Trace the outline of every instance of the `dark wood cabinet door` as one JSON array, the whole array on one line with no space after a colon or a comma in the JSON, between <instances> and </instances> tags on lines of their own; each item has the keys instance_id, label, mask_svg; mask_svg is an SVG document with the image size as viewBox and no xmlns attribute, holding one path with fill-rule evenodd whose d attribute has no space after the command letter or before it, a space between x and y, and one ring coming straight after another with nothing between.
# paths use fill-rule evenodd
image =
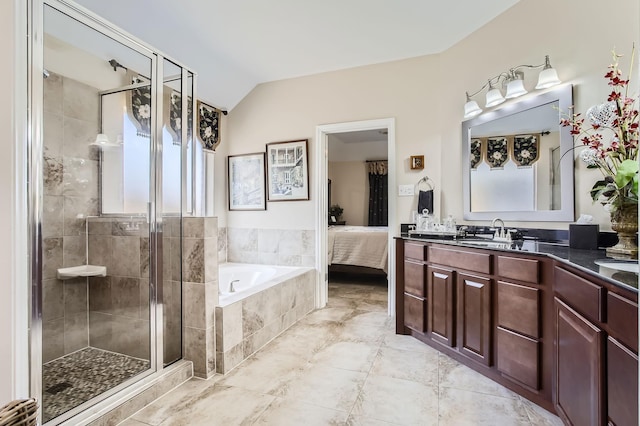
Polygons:
<instances>
[{"instance_id":1,"label":"dark wood cabinet door","mask_svg":"<svg viewBox=\"0 0 640 426\"><path fill-rule=\"evenodd\" d=\"M584 426L605 424L603 412L603 365L604 335L602 331L559 299L555 297L556 328L555 332L556 346L556 363L555 374L556 386L554 400L557 412L567 424Z\"/></svg>"},{"instance_id":2,"label":"dark wood cabinet door","mask_svg":"<svg viewBox=\"0 0 640 426\"><path fill-rule=\"evenodd\" d=\"M608 399L608 419L610 424L618 426L635 425L639 425L638 406L638 356L613 338L609 337L607 341L607 379Z\"/></svg>"},{"instance_id":3,"label":"dark wood cabinet door","mask_svg":"<svg viewBox=\"0 0 640 426\"><path fill-rule=\"evenodd\" d=\"M462 273L457 273L457 345L460 352L473 359L487 366L491 365L491 279L470 275Z\"/></svg>"},{"instance_id":4,"label":"dark wood cabinet door","mask_svg":"<svg viewBox=\"0 0 640 426\"><path fill-rule=\"evenodd\" d=\"M424 297L425 295L424 274L425 264L405 259L404 262L404 291L415 296Z\"/></svg>"},{"instance_id":5,"label":"dark wood cabinet door","mask_svg":"<svg viewBox=\"0 0 640 426\"><path fill-rule=\"evenodd\" d=\"M404 296L404 324L405 326L421 333L425 333L425 303L424 299L405 293Z\"/></svg>"},{"instance_id":6,"label":"dark wood cabinet door","mask_svg":"<svg viewBox=\"0 0 640 426\"><path fill-rule=\"evenodd\" d=\"M454 271L448 269L429 266L427 283L428 289L427 301L428 301L427 315L428 319L427 324L427 330L431 339L448 346L455 346L455 340L454 316L455 306L455 288Z\"/></svg>"}]
</instances>

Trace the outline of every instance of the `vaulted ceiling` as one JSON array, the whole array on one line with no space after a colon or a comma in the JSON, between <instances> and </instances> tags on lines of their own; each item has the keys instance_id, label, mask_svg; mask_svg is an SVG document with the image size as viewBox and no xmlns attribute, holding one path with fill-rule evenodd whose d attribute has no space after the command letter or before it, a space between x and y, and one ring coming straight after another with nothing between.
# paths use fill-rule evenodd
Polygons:
<instances>
[{"instance_id":1,"label":"vaulted ceiling","mask_svg":"<svg viewBox=\"0 0 640 426\"><path fill-rule=\"evenodd\" d=\"M321 1L301 0L75 0L81 5L198 72L198 97L216 106L230 110L258 84L276 80L442 52L467 36L519 1L515 0L328 0Z\"/></svg>"}]
</instances>

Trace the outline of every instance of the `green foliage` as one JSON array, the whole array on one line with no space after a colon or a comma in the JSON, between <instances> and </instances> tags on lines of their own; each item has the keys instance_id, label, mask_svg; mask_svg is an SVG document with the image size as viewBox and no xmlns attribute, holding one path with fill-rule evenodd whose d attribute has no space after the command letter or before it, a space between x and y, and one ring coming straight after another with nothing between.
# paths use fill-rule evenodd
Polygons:
<instances>
[{"instance_id":1,"label":"green foliage","mask_svg":"<svg viewBox=\"0 0 640 426\"><path fill-rule=\"evenodd\" d=\"M330 206L329 211L329 215L330 217L333 216L337 219L340 218L343 212L343 208L339 207L341 206L337 204L333 204L335 205Z\"/></svg>"}]
</instances>

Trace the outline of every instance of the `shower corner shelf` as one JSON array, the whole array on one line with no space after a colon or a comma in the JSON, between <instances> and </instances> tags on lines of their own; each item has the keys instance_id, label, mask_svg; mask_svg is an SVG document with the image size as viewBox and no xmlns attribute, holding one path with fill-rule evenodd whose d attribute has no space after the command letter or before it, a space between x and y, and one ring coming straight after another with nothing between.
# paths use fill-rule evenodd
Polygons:
<instances>
[{"instance_id":1,"label":"shower corner shelf","mask_svg":"<svg viewBox=\"0 0 640 426\"><path fill-rule=\"evenodd\" d=\"M82 265L78 266L57 269L57 275L58 279L62 280L74 278L79 277L100 276L102 277L106 276L106 266L92 265Z\"/></svg>"}]
</instances>

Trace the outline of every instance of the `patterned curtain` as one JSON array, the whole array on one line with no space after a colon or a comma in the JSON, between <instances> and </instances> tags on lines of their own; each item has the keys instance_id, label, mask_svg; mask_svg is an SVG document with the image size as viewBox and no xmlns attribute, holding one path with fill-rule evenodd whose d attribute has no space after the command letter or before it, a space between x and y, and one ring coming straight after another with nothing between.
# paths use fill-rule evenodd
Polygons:
<instances>
[{"instance_id":1,"label":"patterned curtain","mask_svg":"<svg viewBox=\"0 0 640 426\"><path fill-rule=\"evenodd\" d=\"M368 226L388 226L388 172L387 161L368 162L369 182L369 201Z\"/></svg>"},{"instance_id":2,"label":"patterned curtain","mask_svg":"<svg viewBox=\"0 0 640 426\"><path fill-rule=\"evenodd\" d=\"M531 167L539 158L539 140L540 142L539 134L537 135L527 134L529 135L518 135L514 136L513 151L513 159L518 167Z\"/></svg>"},{"instance_id":3,"label":"patterned curtain","mask_svg":"<svg viewBox=\"0 0 640 426\"><path fill-rule=\"evenodd\" d=\"M213 107L202 102L198 101L198 136L205 150L214 151L220 142L219 131L220 111Z\"/></svg>"},{"instance_id":4,"label":"patterned curtain","mask_svg":"<svg viewBox=\"0 0 640 426\"><path fill-rule=\"evenodd\" d=\"M151 87L149 82L148 84L127 91L127 100L126 111L137 130L137 136L149 138L151 134ZM130 71L126 71L133 84L145 81Z\"/></svg>"},{"instance_id":5,"label":"patterned curtain","mask_svg":"<svg viewBox=\"0 0 640 426\"><path fill-rule=\"evenodd\" d=\"M181 145L182 139L182 98L181 93L166 86L164 88L164 103L165 115L164 120L165 126L172 137L174 145ZM192 134L192 120L188 120L187 141L191 140ZM193 106L191 97L188 97L187 113L189 118L192 113Z\"/></svg>"}]
</instances>

